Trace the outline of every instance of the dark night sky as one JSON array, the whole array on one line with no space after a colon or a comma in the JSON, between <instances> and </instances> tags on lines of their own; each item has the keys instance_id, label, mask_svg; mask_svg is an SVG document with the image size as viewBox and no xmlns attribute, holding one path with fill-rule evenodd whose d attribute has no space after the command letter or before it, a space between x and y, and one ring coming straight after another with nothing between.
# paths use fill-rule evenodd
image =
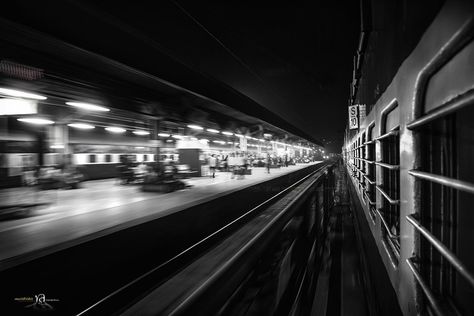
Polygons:
<instances>
[{"instance_id":1,"label":"dark night sky","mask_svg":"<svg viewBox=\"0 0 474 316\"><path fill-rule=\"evenodd\" d=\"M349 2L325 1L317 5L312 1L299 3L290 1L269 3L233 1L159 1L156 10L151 10L149 6L95 2L93 5L108 13L122 25L147 36L163 50L190 67L224 82L272 111L317 139L331 141L326 146L330 151L339 152L342 145L349 94L349 84L352 79L352 60L356 49L360 29L359 16L359 0Z\"/></svg>"},{"instance_id":2,"label":"dark night sky","mask_svg":"<svg viewBox=\"0 0 474 316\"><path fill-rule=\"evenodd\" d=\"M271 5L255 4L251 5L240 2L214 2L205 6L200 2L180 2L182 8L219 40L228 50L215 41L209 45L201 45L200 51L193 53L181 52L181 58L190 61L202 71L220 79L302 129L317 138L332 142L326 145L329 150L338 152L342 143L344 129L346 122L347 102L349 95L349 86L352 76L352 58L357 46L359 31L359 2L354 0L349 7L346 2L330 1L321 2L320 6L290 2L275 2ZM211 34L204 34L207 38L211 38ZM179 50L179 43L175 48Z\"/></svg>"}]
</instances>

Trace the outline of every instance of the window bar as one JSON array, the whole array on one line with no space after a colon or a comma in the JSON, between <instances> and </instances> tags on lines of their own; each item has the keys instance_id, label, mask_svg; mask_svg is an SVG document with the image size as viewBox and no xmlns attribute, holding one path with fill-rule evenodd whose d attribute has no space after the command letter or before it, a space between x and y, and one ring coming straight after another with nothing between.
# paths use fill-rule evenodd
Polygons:
<instances>
[{"instance_id":1,"label":"window bar","mask_svg":"<svg viewBox=\"0 0 474 316\"><path fill-rule=\"evenodd\" d=\"M393 165L381 162L375 162L375 164L384 168L391 170L399 170L400 166L398 165Z\"/></svg>"},{"instance_id":2,"label":"window bar","mask_svg":"<svg viewBox=\"0 0 474 316\"><path fill-rule=\"evenodd\" d=\"M370 206L371 205L376 205L376 202L371 200L367 193L365 191L364 195L367 200Z\"/></svg>"},{"instance_id":3,"label":"window bar","mask_svg":"<svg viewBox=\"0 0 474 316\"><path fill-rule=\"evenodd\" d=\"M399 131L397 130L393 130L380 136L374 139L377 141L380 141L381 140L389 137L398 135L399 133Z\"/></svg>"},{"instance_id":4,"label":"window bar","mask_svg":"<svg viewBox=\"0 0 474 316\"><path fill-rule=\"evenodd\" d=\"M416 280L425 294L433 309L436 315L440 316L444 315L440 306L440 305L429 287L423 279L422 277L414 265L413 260L413 258L410 258L406 259L407 264L414 276Z\"/></svg>"},{"instance_id":5,"label":"window bar","mask_svg":"<svg viewBox=\"0 0 474 316\"><path fill-rule=\"evenodd\" d=\"M375 162L374 161L361 158L359 159L369 164L374 164Z\"/></svg>"},{"instance_id":6,"label":"window bar","mask_svg":"<svg viewBox=\"0 0 474 316\"><path fill-rule=\"evenodd\" d=\"M408 173L416 178L422 179L437 183L451 188L469 193L474 194L474 184L467 182L447 177L421 171L414 170L410 170Z\"/></svg>"},{"instance_id":7,"label":"window bar","mask_svg":"<svg viewBox=\"0 0 474 316\"><path fill-rule=\"evenodd\" d=\"M392 233L391 232L383 216L380 211L380 209L376 209L376 212L377 214L380 218L390 239L398 239L399 237L399 235L395 235Z\"/></svg>"},{"instance_id":8,"label":"window bar","mask_svg":"<svg viewBox=\"0 0 474 316\"><path fill-rule=\"evenodd\" d=\"M389 203L389 204L393 205L397 205L399 204L399 200L395 200L390 197L379 185L375 185L376 189L382 194Z\"/></svg>"},{"instance_id":9,"label":"window bar","mask_svg":"<svg viewBox=\"0 0 474 316\"><path fill-rule=\"evenodd\" d=\"M368 183L372 185L376 184L376 181L372 180L366 175L364 175L364 178L368 181L366 182L370 182Z\"/></svg>"},{"instance_id":10,"label":"window bar","mask_svg":"<svg viewBox=\"0 0 474 316\"><path fill-rule=\"evenodd\" d=\"M416 129L433 121L434 120L459 110L463 107L473 103L474 101L474 90L470 90L461 96L454 99L450 101L444 106L438 108L432 112L421 117L407 124L407 128L411 130Z\"/></svg>"},{"instance_id":11,"label":"window bar","mask_svg":"<svg viewBox=\"0 0 474 316\"><path fill-rule=\"evenodd\" d=\"M474 276L467 269L462 262L458 259L454 253L450 250L429 231L418 222L412 215L405 216L409 223L413 225L431 244L431 245L437 249L444 258L450 262L453 266L468 282L474 288Z\"/></svg>"}]
</instances>

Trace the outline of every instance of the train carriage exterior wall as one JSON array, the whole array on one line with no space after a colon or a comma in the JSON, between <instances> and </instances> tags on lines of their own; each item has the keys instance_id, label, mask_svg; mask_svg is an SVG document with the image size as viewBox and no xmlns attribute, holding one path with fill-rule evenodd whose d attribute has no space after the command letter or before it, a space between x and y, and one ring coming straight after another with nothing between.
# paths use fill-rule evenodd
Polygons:
<instances>
[{"instance_id":1,"label":"train carriage exterior wall","mask_svg":"<svg viewBox=\"0 0 474 316\"><path fill-rule=\"evenodd\" d=\"M473 312L474 287L470 278L474 269L472 254L466 254L466 244L474 234L466 232L474 223L471 209L459 209L472 199L473 183L472 174L457 174L461 167L455 164L455 171L448 177L447 167L441 167L448 182L439 189L432 188L443 179L436 175L432 177L425 169L437 163L434 157L428 163L424 157L432 157L440 153L426 150L450 145L444 134L427 134L420 126L429 126L441 120L454 121L453 131L470 131L472 135L453 134L454 148L464 148L465 160L472 161L473 122L461 121L462 116L473 114L474 100L474 3L467 1L447 1L441 8L412 51L401 65L392 80L374 104L369 104L370 111L360 125L359 131L347 138L343 148L346 165L351 179L382 260L404 315L453 313L468 314ZM440 256L434 242L426 242L427 238L416 225L426 223L425 227L449 250ZM449 205L440 207L445 217L441 224L433 224L438 215L432 213L427 217L428 207L439 209L434 202ZM386 204L398 211L398 228L390 226ZM439 158L442 165L458 161L453 152L453 158ZM452 262L458 263L468 271L465 275L454 268ZM388 239L399 244L399 253L386 243ZM396 156L386 161L390 154L386 148L397 149ZM428 190L431 195L429 204L423 198ZM441 198L433 196L433 192L441 192ZM374 157L370 157L371 147L376 151ZM354 103L360 102L361 95L355 97ZM443 149L444 156L451 154L449 150ZM361 80L371 80L362 75ZM428 138L431 145L427 147ZM460 217L466 221L459 222Z\"/></svg>"}]
</instances>

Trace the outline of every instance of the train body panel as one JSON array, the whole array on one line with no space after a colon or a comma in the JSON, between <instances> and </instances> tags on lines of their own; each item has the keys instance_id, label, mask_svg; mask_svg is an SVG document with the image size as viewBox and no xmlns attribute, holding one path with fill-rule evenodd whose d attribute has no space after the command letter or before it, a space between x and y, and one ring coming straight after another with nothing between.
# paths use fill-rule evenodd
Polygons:
<instances>
[{"instance_id":1,"label":"train body panel","mask_svg":"<svg viewBox=\"0 0 474 316\"><path fill-rule=\"evenodd\" d=\"M429 303L430 295L420 287L421 283L416 274L429 279L427 283L440 283L441 295L449 292L449 301L455 302L448 309L459 309L462 313L473 312L472 298L466 299L469 290L459 284L463 284L462 277L442 275L454 272L448 266L435 277L431 271L436 269L424 266L427 260L425 238L408 219L422 217L427 204L423 199L427 184L412 175L412 170L423 170L427 168L426 158L441 154L427 151L424 133L411 127L410 123L449 107L458 100L473 108L472 96L474 85L474 22L473 5L466 2L448 1L425 32L415 49L403 63L392 81L360 125L359 132L346 140L343 150L348 169L359 199L364 208L365 217L369 225L402 310L405 315L425 314L429 310L436 313L436 307ZM454 233L451 228L433 228L437 224L431 224L433 230L440 229L440 239L450 239L448 247L460 257L465 257L471 272L474 267L471 255L462 254L455 242L442 234L458 235L456 239L473 238L462 232L469 224L473 225L472 216L463 216L471 221L466 223L446 221L445 225L460 225ZM459 148L467 148L472 155L472 134L464 140L466 144L459 145L460 141L455 141ZM431 143L444 141L445 136L433 134L429 137ZM464 211L453 207L452 211L458 218ZM448 287L443 282L452 282ZM445 155L449 155L449 150L445 150ZM432 281L439 278L445 281ZM443 162L449 158L440 158ZM441 264L446 264L444 257ZM464 244L458 240L457 244Z\"/></svg>"}]
</instances>

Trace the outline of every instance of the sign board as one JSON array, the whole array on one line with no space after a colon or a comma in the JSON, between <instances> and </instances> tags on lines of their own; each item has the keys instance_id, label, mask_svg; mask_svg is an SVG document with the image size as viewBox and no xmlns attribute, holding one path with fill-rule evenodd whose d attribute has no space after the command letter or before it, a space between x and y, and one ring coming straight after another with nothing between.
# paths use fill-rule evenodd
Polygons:
<instances>
[{"instance_id":1,"label":"sign board","mask_svg":"<svg viewBox=\"0 0 474 316\"><path fill-rule=\"evenodd\" d=\"M356 129L359 127L358 112L358 105L348 106L349 120L349 129Z\"/></svg>"},{"instance_id":2,"label":"sign board","mask_svg":"<svg viewBox=\"0 0 474 316\"><path fill-rule=\"evenodd\" d=\"M358 104L359 116L359 122L361 123L365 120L366 116L366 105L364 104L360 104L359 106Z\"/></svg>"}]
</instances>

